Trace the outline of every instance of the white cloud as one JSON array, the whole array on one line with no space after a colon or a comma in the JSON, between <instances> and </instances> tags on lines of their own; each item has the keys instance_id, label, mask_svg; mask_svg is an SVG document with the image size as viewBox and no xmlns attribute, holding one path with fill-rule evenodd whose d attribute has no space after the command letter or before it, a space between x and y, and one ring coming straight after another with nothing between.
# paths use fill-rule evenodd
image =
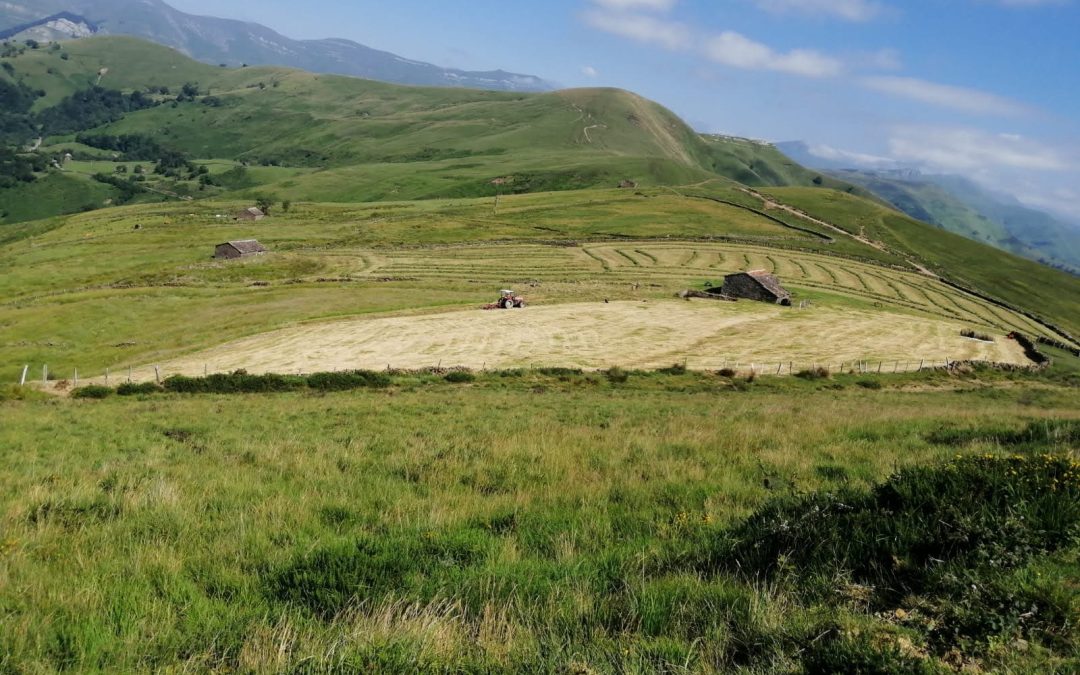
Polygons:
<instances>
[{"instance_id":1,"label":"white cloud","mask_svg":"<svg viewBox=\"0 0 1080 675\"><path fill-rule=\"evenodd\" d=\"M599 74L597 70L592 66L586 66L581 67L581 73L587 77L592 78L596 78Z\"/></svg>"},{"instance_id":2,"label":"white cloud","mask_svg":"<svg viewBox=\"0 0 1080 675\"><path fill-rule=\"evenodd\" d=\"M617 35L645 43L656 44L671 50L679 50L688 49L693 46L693 35L687 27L679 23L637 14L612 13L603 11L589 11L584 14L585 22L595 28Z\"/></svg>"},{"instance_id":3,"label":"white cloud","mask_svg":"<svg viewBox=\"0 0 1080 675\"><path fill-rule=\"evenodd\" d=\"M754 0L755 4L764 10L776 13L788 13L792 12L811 15L823 15L858 22L867 21L876 17L884 11L885 7L881 3L870 0Z\"/></svg>"},{"instance_id":4,"label":"white cloud","mask_svg":"<svg viewBox=\"0 0 1080 675\"><path fill-rule=\"evenodd\" d=\"M857 167L871 168L894 167L898 163L890 158L839 149L823 144L812 144L807 146L808 153L817 157L833 161L848 162Z\"/></svg>"},{"instance_id":5,"label":"white cloud","mask_svg":"<svg viewBox=\"0 0 1080 675\"><path fill-rule=\"evenodd\" d=\"M606 8L620 11L635 10L669 11L674 7L678 0L591 0L596 4Z\"/></svg>"},{"instance_id":6,"label":"white cloud","mask_svg":"<svg viewBox=\"0 0 1080 675\"><path fill-rule=\"evenodd\" d=\"M974 129L922 127L901 127L895 129L889 143L891 154L898 159L920 163L932 169L950 172L970 172L983 173L997 169L1011 169L1029 171L1067 171L1073 168L1068 160L1056 150L1031 139L1016 134L990 133Z\"/></svg>"},{"instance_id":7,"label":"white cloud","mask_svg":"<svg viewBox=\"0 0 1080 675\"><path fill-rule=\"evenodd\" d=\"M863 86L887 94L941 107L972 113L992 115L1013 116L1020 115L1030 112L1028 108L1018 103L996 95L978 90L935 83L911 77L879 76L862 78L861 82Z\"/></svg>"},{"instance_id":8,"label":"white cloud","mask_svg":"<svg viewBox=\"0 0 1080 675\"><path fill-rule=\"evenodd\" d=\"M754 70L770 70L811 77L837 76L843 69L841 63L836 59L812 50L797 49L784 53L776 52L770 47L732 31L727 31L708 40L704 48L705 55L714 62L733 67Z\"/></svg>"}]
</instances>

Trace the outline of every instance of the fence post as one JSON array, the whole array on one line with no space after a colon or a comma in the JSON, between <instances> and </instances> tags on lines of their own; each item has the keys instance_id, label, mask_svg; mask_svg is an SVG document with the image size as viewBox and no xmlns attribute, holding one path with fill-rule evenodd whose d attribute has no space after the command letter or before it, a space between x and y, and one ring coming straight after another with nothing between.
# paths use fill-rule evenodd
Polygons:
<instances>
[{"instance_id":1,"label":"fence post","mask_svg":"<svg viewBox=\"0 0 1080 675\"><path fill-rule=\"evenodd\" d=\"M42 382L43 384L47 384L48 378L48 367L47 365L43 365L42 376Z\"/></svg>"},{"instance_id":2,"label":"fence post","mask_svg":"<svg viewBox=\"0 0 1080 675\"><path fill-rule=\"evenodd\" d=\"M882 366L882 362L880 360L879 362L879 366L877 370L877 373L881 373Z\"/></svg>"},{"instance_id":3,"label":"fence post","mask_svg":"<svg viewBox=\"0 0 1080 675\"><path fill-rule=\"evenodd\" d=\"M74 368L73 381L74 379L74 387L78 387L78 373L77 368Z\"/></svg>"},{"instance_id":4,"label":"fence post","mask_svg":"<svg viewBox=\"0 0 1080 675\"><path fill-rule=\"evenodd\" d=\"M105 368L105 385L108 386L109 384L109 377L110 375L109 368Z\"/></svg>"},{"instance_id":5,"label":"fence post","mask_svg":"<svg viewBox=\"0 0 1080 675\"><path fill-rule=\"evenodd\" d=\"M159 366L155 365L154 367L155 373L155 379L156 383L160 384L161 381L160 374Z\"/></svg>"},{"instance_id":6,"label":"fence post","mask_svg":"<svg viewBox=\"0 0 1080 675\"><path fill-rule=\"evenodd\" d=\"M898 369L898 360L894 362L894 368L893 373L896 373Z\"/></svg>"},{"instance_id":7,"label":"fence post","mask_svg":"<svg viewBox=\"0 0 1080 675\"><path fill-rule=\"evenodd\" d=\"M26 385L25 384L29 366L25 364L20 378L20 386Z\"/></svg>"},{"instance_id":8,"label":"fence post","mask_svg":"<svg viewBox=\"0 0 1080 675\"><path fill-rule=\"evenodd\" d=\"M921 372L923 369L924 364L924 360L920 360L919 369L918 367L918 372Z\"/></svg>"},{"instance_id":9,"label":"fence post","mask_svg":"<svg viewBox=\"0 0 1080 675\"><path fill-rule=\"evenodd\" d=\"M128 368L127 378L127 382L130 383L132 382L132 370L130 365Z\"/></svg>"},{"instance_id":10,"label":"fence post","mask_svg":"<svg viewBox=\"0 0 1080 675\"><path fill-rule=\"evenodd\" d=\"M781 361L778 365L777 372L776 374L779 375L781 374L782 368L782 363Z\"/></svg>"}]
</instances>

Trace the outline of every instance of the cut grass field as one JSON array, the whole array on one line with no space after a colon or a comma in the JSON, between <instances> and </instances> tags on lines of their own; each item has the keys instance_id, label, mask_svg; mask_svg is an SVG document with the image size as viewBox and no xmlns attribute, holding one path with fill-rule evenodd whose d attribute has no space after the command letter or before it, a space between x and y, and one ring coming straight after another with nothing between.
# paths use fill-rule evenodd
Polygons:
<instances>
[{"instance_id":1,"label":"cut grass field","mask_svg":"<svg viewBox=\"0 0 1080 675\"><path fill-rule=\"evenodd\" d=\"M774 578L725 566L725 541L755 541L742 524L769 503L819 491L865 490L896 470L970 456L1071 452L1078 422L1076 390L1026 375L989 388L980 376L902 375L868 389L864 377L745 381L700 374L631 376L621 384L597 374L489 374L468 385L450 385L436 375L400 375L389 389L331 394L210 395L0 402L0 582L0 667L16 672L191 670L241 671L360 670L371 672L790 672L834 654L938 672L958 663L988 671L1067 672L1076 662L1076 540L1057 538L1058 554L1009 552L999 573L976 565L966 572L985 592L943 591L930 586L899 599L874 599L862 578L831 572L820 594L796 566ZM979 501L946 494L951 509L929 513L968 528ZM867 546L849 527L842 547ZM823 513L806 527L828 527L833 518Z\"/></svg>"},{"instance_id":2,"label":"cut grass field","mask_svg":"<svg viewBox=\"0 0 1080 675\"><path fill-rule=\"evenodd\" d=\"M304 323L358 316L470 308L491 301L499 287L516 287L536 305L671 298L677 291L721 283L724 274L758 267L774 271L802 299L827 316L856 318L860 339L847 346L839 339L808 338L807 344L769 347L763 336L708 352L725 360L791 360L804 356L812 361L962 359L973 353L970 344L958 342L960 329L1050 336L1051 331L1026 317L912 271L905 271L899 259L829 255L840 245L726 203L661 190L602 190L503 197L495 215L492 200L463 200L341 206L300 204L258 223L236 223L227 216L244 202L141 205L16 227L0 255L0 296L0 380L17 380L24 365L47 366L59 378L98 376L110 369L170 363L221 344ZM215 243L257 236L272 252L255 259L225 262L209 259ZM695 359L696 343L679 339L680 349L653 351L674 360ZM872 338L865 312L881 313L879 335ZM326 365L345 367L369 361L352 358ZM850 239L854 251L874 251ZM261 363L246 363L243 367L263 371ZM292 353L280 361L304 360ZM585 363L565 350L573 363ZM446 358L462 357L448 349Z\"/></svg>"},{"instance_id":3,"label":"cut grass field","mask_svg":"<svg viewBox=\"0 0 1080 675\"><path fill-rule=\"evenodd\" d=\"M574 303L494 311L474 310L389 318L369 318L309 324L250 337L159 364L162 377L174 374L197 375L209 372L295 373L355 369L458 367L496 369L540 366L654 368L679 363L696 370L734 369L767 374L790 373L822 366L836 370L868 367L889 372L941 366L948 360L973 360L1030 365L1020 345L999 334L991 344L959 336L964 324L899 314L830 307L814 307L802 310L745 302L662 300ZM153 380L155 371L143 367L132 372L135 381Z\"/></svg>"}]
</instances>

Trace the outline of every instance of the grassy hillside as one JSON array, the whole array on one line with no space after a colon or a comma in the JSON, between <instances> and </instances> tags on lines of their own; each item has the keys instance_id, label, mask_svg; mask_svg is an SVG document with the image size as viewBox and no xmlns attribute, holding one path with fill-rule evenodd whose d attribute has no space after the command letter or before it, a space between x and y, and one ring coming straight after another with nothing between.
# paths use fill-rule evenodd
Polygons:
<instances>
[{"instance_id":1,"label":"grassy hillside","mask_svg":"<svg viewBox=\"0 0 1080 675\"><path fill-rule=\"evenodd\" d=\"M62 51L32 50L6 61L14 68L15 77L48 94L35 104L39 111L92 84L128 91L165 87L174 93L185 83L196 83L203 98L135 113L99 131L107 133L144 133L195 157L347 170L351 189L323 190L317 195L292 194L299 198L342 201L377 198L406 198L487 194L494 178L526 174L524 180L507 183L510 192L610 185L625 178L653 184L684 183L718 173L756 184L810 184L813 175L784 165L783 159L699 136L669 111L628 92L609 89L572 90L540 95L406 87L278 68L223 69L197 63L165 48L128 38L98 38L66 43ZM399 187L396 194L365 179L367 174L436 175L419 185ZM206 105L206 94L216 98L215 105Z\"/></svg>"},{"instance_id":2,"label":"grassy hillside","mask_svg":"<svg viewBox=\"0 0 1080 675\"><path fill-rule=\"evenodd\" d=\"M946 278L979 290L1055 322L1075 336L1080 332L1080 278L941 230L859 197L839 192L792 188L769 188L768 193L787 203L825 219L852 232L883 242L895 251L907 253L923 261L937 273Z\"/></svg>"},{"instance_id":3,"label":"grassy hillside","mask_svg":"<svg viewBox=\"0 0 1080 675\"><path fill-rule=\"evenodd\" d=\"M709 374L630 373L623 383L595 373L508 371L453 385L434 373L394 374L385 390L244 395L153 394L104 400L0 401L0 445L10 458L0 467L0 652L4 668L12 671L417 672L850 672L852 664L874 664L880 672L949 672L955 662L985 672L1073 672L1077 664L1077 524L1076 392L1049 381L1016 379L997 390L954 376L744 382Z\"/></svg>"},{"instance_id":4,"label":"grassy hillside","mask_svg":"<svg viewBox=\"0 0 1080 675\"><path fill-rule=\"evenodd\" d=\"M909 216L938 226L949 231L1031 259L1072 270L1080 269L1080 228L1063 223L1046 214L989 194L969 181L953 176L930 176L902 179L870 172L854 171L832 171L839 179L863 186Z\"/></svg>"}]
</instances>

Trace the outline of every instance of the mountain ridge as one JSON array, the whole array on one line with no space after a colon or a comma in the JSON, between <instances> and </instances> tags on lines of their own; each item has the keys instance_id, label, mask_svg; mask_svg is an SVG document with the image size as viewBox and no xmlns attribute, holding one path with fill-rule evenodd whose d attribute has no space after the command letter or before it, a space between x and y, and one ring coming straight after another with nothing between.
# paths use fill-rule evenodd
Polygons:
<instances>
[{"instance_id":1,"label":"mountain ridge","mask_svg":"<svg viewBox=\"0 0 1080 675\"><path fill-rule=\"evenodd\" d=\"M346 75L410 85L477 88L506 91L547 91L555 88L537 76L507 72L503 70L471 71L441 67L372 48L344 38L328 38L316 40L294 40L258 23L183 13L160 0L36 0L32 3L22 0L0 4L0 30L27 27L62 13L69 13L84 18L102 35L131 35L171 47L199 61L230 66L253 65L277 65L324 73Z\"/></svg>"}]
</instances>

